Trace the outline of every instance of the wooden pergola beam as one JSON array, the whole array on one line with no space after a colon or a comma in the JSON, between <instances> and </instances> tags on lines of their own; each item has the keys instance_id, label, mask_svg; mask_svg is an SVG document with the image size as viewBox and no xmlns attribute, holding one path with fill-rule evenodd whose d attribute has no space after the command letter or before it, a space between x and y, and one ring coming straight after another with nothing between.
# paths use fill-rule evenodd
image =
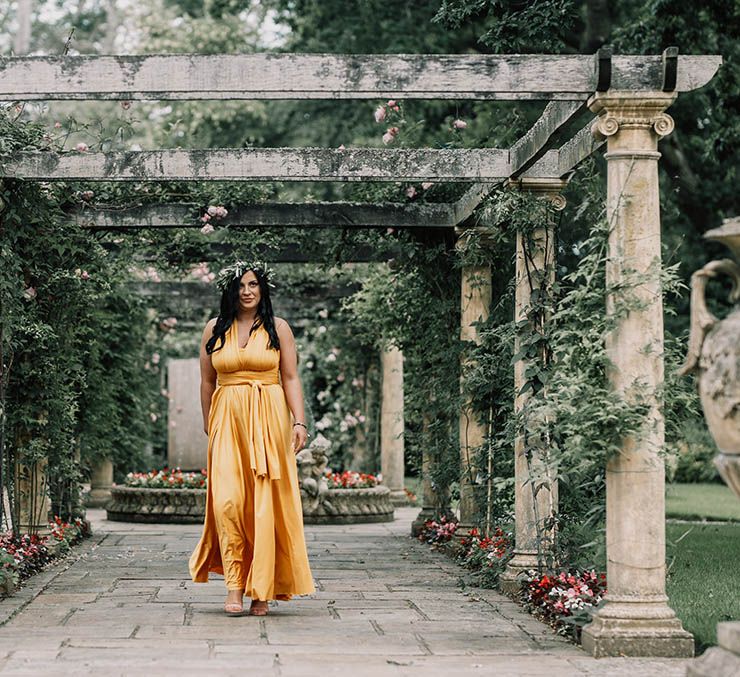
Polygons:
<instances>
[{"instance_id":1,"label":"wooden pergola beam","mask_svg":"<svg viewBox=\"0 0 740 677\"><path fill-rule=\"evenodd\" d=\"M242 205L231 210L226 217L215 222L218 226L241 227L300 227L321 228L325 227L358 228L387 227L402 228L441 228L455 226L455 213L451 204L443 203L436 204L392 203L371 204L347 202L329 203L266 203ZM84 228L111 230L141 228L200 228L203 224L198 220L199 206L195 204L154 204L124 209L84 208L72 214L73 220Z\"/></svg>"},{"instance_id":2,"label":"wooden pergola beam","mask_svg":"<svg viewBox=\"0 0 740 677\"><path fill-rule=\"evenodd\" d=\"M294 245L289 244L277 249L268 245L241 248L237 245L219 242L211 242L205 250L199 247L177 254L176 262L188 261L194 264L204 261L217 261L222 262L244 257L247 250L250 255L270 263L326 263L329 255L327 252L316 253ZM370 245L347 244L342 250L342 263L375 263L384 262L401 255L401 248L392 243L380 250ZM168 256L161 251L149 253L145 250L136 256L135 261L144 263L161 261ZM120 247L114 243L106 242L102 246L113 255L120 251Z\"/></svg>"},{"instance_id":3,"label":"wooden pergola beam","mask_svg":"<svg viewBox=\"0 0 740 677\"><path fill-rule=\"evenodd\" d=\"M61 153L38 151L19 152L1 168L0 176L38 180L142 181L171 180L199 181L208 180L285 181L428 181L501 181L509 176L509 150L493 149L395 149L253 148L249 149L212 149L186 150L182 149L101 153L77 152Z\"/></svg>"},{"instance_id":4,"label":"wooden pergola beam","mask_svg":"<svg viewBox=\"0 0 740 677\"><path fill-rule=\"evenodd\" d=\"M368 99L385 97L427 99L498 99L583 100L595 91L598 83L598 62L594 55L349 55L260 53L231 55L202 55L40 56L0 58L0 100L72 100L95 99L129 100L232 99ZM629 90L661 89L664 83L662 56L624 55L611 58L611 87ZM676 91L688 91L706 85L722 62L719 56L682 56L677 57Z\"/></svg>"},{"instance_id":5,"label":"wooden pergola beam","mask_svg":"<svg viewBox=\"0 0 740 677\"><path fill-rule=\"evenodd\" d=\"M542 114L522 138L517 141L510 149L510 178L516 178L531 166L549 150L552 141L557 132L586 109L585 102L561 101L554 101L548 103Z\"/></svg>"}]
</instances>

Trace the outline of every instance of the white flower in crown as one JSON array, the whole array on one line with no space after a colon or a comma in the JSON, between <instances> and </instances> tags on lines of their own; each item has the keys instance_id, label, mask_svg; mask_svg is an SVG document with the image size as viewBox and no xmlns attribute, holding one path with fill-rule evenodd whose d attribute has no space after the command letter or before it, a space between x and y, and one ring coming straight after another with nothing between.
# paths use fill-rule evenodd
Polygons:
<instances>
[{"instance_id":1,"label":"white flower in crown","mask_svg":"<svg viewBox=\"0 0 740 677\"><path fill-rule=\"evenodd\" d=\"M216 281L217 287L222 291L228 288L231 282L235 279L241 278L244 273L250 270L259 269L263 272L267 280L268 286L275 288L270 279L273 273L266 262L250 261L236 261L235 263L222 269L218 274Z\"/></svg>"}]
</instances>

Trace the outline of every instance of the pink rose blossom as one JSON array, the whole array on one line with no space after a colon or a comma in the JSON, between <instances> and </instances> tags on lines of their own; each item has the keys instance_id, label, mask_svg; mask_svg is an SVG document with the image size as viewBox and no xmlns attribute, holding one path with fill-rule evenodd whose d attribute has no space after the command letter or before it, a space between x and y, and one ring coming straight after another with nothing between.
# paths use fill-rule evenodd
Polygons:
<instances>
[{"instance_id":1,"label":"pink rose blossom","mask_svg":"<svg viewBox=\"0 0 740 677\"><path fill-rule=\"evenodd\" d=\"M157 365L160 361L160 355L158 352L154 352L151 356L151 362L155 365Z\"/></svg>"},{"instance_id":2,"label":"pink rose blossom","mask_svg":"<svg viewBox=\"0 0 740 677\"><path fill-rule=\"evenodd\" d=\"M89 273L85 270L83 270L80 276L82 280L88 280L90 277Z\"/></svg>"},{"instance_id":3,"label":"pink rose blossom","mask_svg":"<svg viewBox=\"0 0 740 677\"><path fill-rule=\"evenodd\" d=\"M120 105L122 109L127 110L131 107L132 103L132 102L128 100L124 100L120 102Z\"/></svg>"},{"instance_id":4,"label":"pink rose blossom","mask_svg":"<svg viewBox=\"0 0 740 677\"><path fill-rule=\"evenodd\" d=\"M413 186L411 186L406 189L406 194L408 198L413 199L417 194L416 188Z\"/></svg>"},{"instance_id":5,"label":"pink rose blossom","mask_svg":"<svg viewBox=\"0 0 740 677\"><path fill-rule=\"evenodd\" d=\"M382 123L386 118L386 110L384 106L380 105L375 109L374 114L374 118L376 123Z\"/></svg>"},{"instance_id":6,"label":"pink rose blossom","mask_svg":"<svg viewBox=\"0 0 740 677\"><path fill-rule=\"evenodd\" d=\"M216 230L215 229L212 225L207 223L207 224L203 226L200 230L201 234L207 235L214 232Z\"/></svg>"},{"instance_id":7,"label":"pink rose blossom","mask_svg":"<svg viewBox=\"0 0 740 677\"><path fill-rule=\"evenodd\" d=\"M79 152L85 152L89 150L89 149L88 145L84 142L80 142L75 146L75 150Z\"/></svg>"},{"instance_id":8,"label":"pink rose blossom","mask_svg":"<svg viewBox=\"0 0 740 677\"><path fill-rule=\"evenodd\" d=\"M382 137L382 140L385 145L387 145L391 143L395 137L390 132L386 132Z\"/></svg>"},{"instance_id":9,"label":"pink rose blossom","mask_svg":"<svg viewBox=\"0 0 740 677\"><path fill-rule=\"evenodd\" d=\"M203 215L200 220L205 223L206 223L211 220L211 215L207 213Z\"/></svg>"},{"instance_id":10,"label":"pink rose blossom","mask_svg":"<svg viewBox=\"0 0 740 677\"><path fill-rule=\"evenodd\" d=\"M461 119L457 119L453 121L452 125L454 129L456 129L461 130L466 128L467 126L467 122Z\"/></svg>"},{"instance_id":11,"label":"pink rose blossom","mask_svg":"<svg viewBox=\"0 0 740 677\"><path fill-rule=\"evenodd\" d=\"M433 182L425 182L421 183L421 188L426 191L434 185Z\"/></svg>"},{"instance_id":12,"label":"pink rose blossom","mask_svg":"<svg viewBox=\"0 0 740 677\"><path fill-rule=\"evenodd\" d=\"M91 190L81 191L80 196L81 198L86 201L91 201L94 196L94 192Z\"/></svg>"},{"instance_id":13,"label":"pink rose blossom","mask_svg":"<svg viewBox=\"0 0 740 677\"><path fill-rule=\"evenodd\" d=\"M32 299L36 298L37 294L37 292L35 288L31 286L31 287L26 288L23 293L24 297L27 299Z\"/></svg>"},{"instance_id":14,"label":"pink rose blossom","mask_svg":"<svg viewBox=\"0 0 740 677\"><path fill-rule=\"evenodd\" d=\"M54 128L58 129L62 127L62 124L58 121L57 120L54 124Z\"/></svg>"}]
</instances>

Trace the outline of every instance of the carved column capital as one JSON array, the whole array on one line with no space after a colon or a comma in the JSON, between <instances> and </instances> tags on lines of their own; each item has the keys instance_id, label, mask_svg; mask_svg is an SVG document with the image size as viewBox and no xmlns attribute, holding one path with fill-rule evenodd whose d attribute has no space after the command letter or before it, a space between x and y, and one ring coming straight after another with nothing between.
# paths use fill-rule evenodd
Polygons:
<instances>
[{"instance_id":1,"label":"carved column capital","mask_svg":"<svg viewBox=\"0 0 740 677\"><path fill-rule=\"evenodd\" d=\"M654 91L640 92L618 90L597 93L588 100L588 107L599 116L592 126L592 133L599 139L607 139L627 130L636 130L653 134L656 140L670 134L674 128L674 122L671 116L664 112L675 100L677 94Z\"/></svg>"},{"instance_id":2,"label":"carved column capital","mask_svg":"<svg viewBox=\"0 0 740 677\"><path fill-rule=\"evenodd\" d=\"M558 178L523 177L518 179L510 179L505 183L506 187L528 192L538 197L548 200L556 211L562 211L565 207L567 203L566 198L562 195L562 191L567 184L567 180Z\"/></svg>"}]
</instances>

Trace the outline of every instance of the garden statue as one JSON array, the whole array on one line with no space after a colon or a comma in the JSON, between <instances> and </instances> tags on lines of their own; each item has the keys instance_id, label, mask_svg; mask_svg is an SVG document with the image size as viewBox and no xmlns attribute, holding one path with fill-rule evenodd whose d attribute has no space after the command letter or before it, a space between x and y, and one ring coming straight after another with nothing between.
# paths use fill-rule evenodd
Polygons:
<instances>
[{"instance_id":1,"label":"garden statue","mask_svg":"<svg viewBox=\"0 0 740 677\"><path fill-rule=\"evenodd\" d=\"M317 513L322 509L331 514L333 509L328 498L328 485L325 473L328 462L328 453L332 445L322 434L318 434L308 447L301 451L297 456L300 490L304 516Z\"/></svg>"},{"instance_id":2,"label":"garden statue","mask_svg":"<svg viewBox=\"0 0 740 677\"><path fill-rule=\"evenodd\" d=\"M337 473L332 474L327 467L331 444L322 434L317 434L313 442L296 456L297 462L304 523L309 524L339 524L392 521L394 517L394 509L390 497L390 488L380 485L338 486L333 477L338 477ZM350 471L346 471L342 476L370 477Z\"/></svg>"},{"instance_id":3,"label":"garden statue","mask_svg":"<svg viewBox=\"0 0 740 677\"><path fill-rule=\"evenodd\" d=\"M704 237L721 241L732 250L736 260L724 259L711 262L693 274L691 289L691 324L688 354L681 373L696 372L701 401L708 427L720 452L715 458L715 463L724 481L740 498L740 304L740 235L740 218L724 220L722 227L708 231ZM719 623L717 627L718 646L711 648L691 664L687 673L691 677L721 677L740 674L740 621ZM722 273L728 275L733 283L729 300L737 305L727 318L720 321L706 307L705 292L707 281Z\"/></svg>"}]
</instances>

